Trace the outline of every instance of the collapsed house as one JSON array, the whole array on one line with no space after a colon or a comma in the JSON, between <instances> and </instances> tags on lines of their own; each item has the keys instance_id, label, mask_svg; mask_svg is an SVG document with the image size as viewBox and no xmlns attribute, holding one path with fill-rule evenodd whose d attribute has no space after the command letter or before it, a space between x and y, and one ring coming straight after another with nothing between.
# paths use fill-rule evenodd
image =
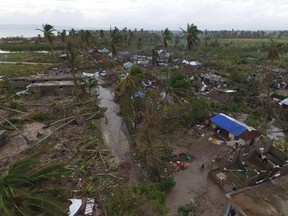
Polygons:
<instances>
[{"instance_id":1,"label":"collapsed house","mask_svg":"<svg viewBox=\"0 0 288 216\"><path fill-rule=\"evenodd\" d=\"M226 90L214 88L213 89L212 88L208 94L211 99L215 102L220 103L228 103L233 102L234 97L236 92L236 90Z\"/></svg>"},{"instance_id":2,"label":"collapsed house","mask_svg":"<svg viewBox=\"0 0 288 216\"><path fill-rule=\"evenodd\" d=\"M226 83L227 79L222 77L218 75L216 75L210 72L202 74L201 73L201 78L204 83L208 85L209 84L216 86L222 85Z\"/></svg>"},{"instance_id":3,"label":"collapsed house","mask_svg":"<svg viewBox=\"0 0 288 216\"><path fill-rule=\"evenodd\" d=\"M252 187L249 187L242 189L226 194L229 201L228 205L224 214L224 216L229 216L233 215L238 216L244 216L248 215L259 216L266 215L264 216L287 215L288 209L288 176L284 176L273 180L273 182L270 181L263 184Z\"/></svg>"},{"instance_id":4,"label":"collapsed house","mask_svg":"<svg viewBox=\"0 0 288 216\"><path fill-rule=\"evenodd\" d=\"M236 141L240 144L245 145L251 145L258 141L259 137L260 137L261 133L252 127L249 126L233 118L222 113L219 113L210 119L211 125L212 123L212 128L216 131L221 138L231 141L232 140Z\"/></svg>"}]
</instances>

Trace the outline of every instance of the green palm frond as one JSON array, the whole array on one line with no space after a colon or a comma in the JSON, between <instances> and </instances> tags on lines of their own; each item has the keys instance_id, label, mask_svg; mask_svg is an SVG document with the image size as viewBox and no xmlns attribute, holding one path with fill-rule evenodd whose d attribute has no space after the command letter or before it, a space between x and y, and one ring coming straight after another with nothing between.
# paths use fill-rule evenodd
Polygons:
<instances>
[{"instance_id":1,"label":"green palm frond","mask_svg":"<svg viewBox=\"0 0 288 216\"><path fill-rule=\"evenodd\" d=\"M129 91L130 92L136 90L136 88L140 86L140 83L143 78L144 78L144 74L142 70L138 67L136 66L132 66L126 74L125 78L120 81L117 85L116 88L123 92L125 91Z\"/></svg>"},{"instance_id":2,"label":"green palm frond","mask_svg":"<svg viewBox=\"0 0 288 216\"><path fill-rule=\"evenodd\" d=\"M163 31L162 29L162 35L163 39L162 40L163 47L165 50L168 46L168 41L169 43L172 39L172 37L173 33L167 28Z\"/></svg>"},{"instance_id":3,"label":"green palm frond","mask_svg":"<svg viewBox=\"0 0 288 216\"><path fill-rule=\"evenodd\" d=\"M199 33L201 33L200 29L199 31L196 25L192 24L190 26L189 22L187 25L187 29L185 30L181 28L180 28L184 34L183 38L185 38L187 43L187 46L188 50L192 50L190 49L198 45L200 41L200 40L198 36Z\"/></svg>"},{"instance_id":4,"label":"green palm frond","mask_svg":"<svg viewBox=\"0 0 288 216\"><path fill-rule=\"evenodd\" d=\"M12 165L5 171L1 171L0 182L0 213L4 212L5 215L18 216L20 215L25 216L37 215L41 213L45 213L45 215L64 215L57 198L54 193L57 189L50 185L48 188L43 188L45 182L61 177L62 165L58 164L41 165L38 159L39 153L30 156Z\"/></svg>"}]
</instances>

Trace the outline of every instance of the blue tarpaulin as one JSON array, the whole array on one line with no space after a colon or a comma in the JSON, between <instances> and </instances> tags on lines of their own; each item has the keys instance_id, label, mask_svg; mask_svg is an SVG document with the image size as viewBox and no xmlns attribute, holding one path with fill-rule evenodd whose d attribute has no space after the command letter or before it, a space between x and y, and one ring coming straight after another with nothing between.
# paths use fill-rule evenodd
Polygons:
<instances>
[{"instance_id":1,"label":"blue tarpaulin","mask_svg":"<svg viewBox=\"0 0 288 216\"><path fill-rule=\"evenodd\" d=\"M220 113L211 118L210 121L215 124L221 128L225 129L227 131L232 134L236 136L238 136L243 133L243 132L247 130L247 129L242 122L242 124L237 122L238 121L231 118L232 117L227 116L224 114Z\"/></svg>"},{"instance_id":2,"label":"blue tarpaulin","mask_svg":"<svg viewBox=\"0 0 288 216\"><path fill-rule=\"evenodd\" d=\"M134 97L136 98L140 97L144 97L145 95L145 94L139 91L138 91L134 93Z\"/></svg>"}]
</instances>

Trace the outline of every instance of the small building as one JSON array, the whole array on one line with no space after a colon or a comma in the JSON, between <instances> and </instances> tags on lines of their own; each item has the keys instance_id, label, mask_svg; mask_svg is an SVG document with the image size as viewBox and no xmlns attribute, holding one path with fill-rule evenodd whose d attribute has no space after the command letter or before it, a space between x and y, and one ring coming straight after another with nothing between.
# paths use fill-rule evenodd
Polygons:
<instances>
[{"instance_id":1,"label":"small building","mask_svg":"<svg viewBox=\"0 0 288 216\"><path fill-rule=\"evenodd\" d=\"M66 54L61 54L59 57L60 60L63 61L67 61L69 58L70 57Z\"/></svg>"},{"instance_id":2,"label":"small building","mask_svg":"<svg viewBox=\"0 0 288 216\"><path fill-rule=\"evenodd\" d=\"M233 118L222 113L220 113L209 119L212 124L212 128L218 133L221 138L229 140L234 140L239 142L239 144L246 145L251 145L255 142L257 142L261 133L252 127L249 126Z\"/></svg>"},{"instance_id":3,"label":"small building","mask_svg":"<svg viewBox=\"0 0 288 216\"><path fill-rule=\"evenodd\" d=\"M288 211L288 175L276 178L271 181L252 187L248 187L226 194L227 199L228 198L229 202L225 212L224 216L228 216L232 215L237 216L274 216L287 215Z\"/></svg>"},{"instance_id":4,"label":"small building","mask_svg":"<svg viewBox=\"0 0 288 216\"><path fill-rule=\"evenodd\" d=\"M129 62L124 63L123 66L125 69L130 69L134 64L132 62L128 61Z\"/></svg>"}]
</instances>

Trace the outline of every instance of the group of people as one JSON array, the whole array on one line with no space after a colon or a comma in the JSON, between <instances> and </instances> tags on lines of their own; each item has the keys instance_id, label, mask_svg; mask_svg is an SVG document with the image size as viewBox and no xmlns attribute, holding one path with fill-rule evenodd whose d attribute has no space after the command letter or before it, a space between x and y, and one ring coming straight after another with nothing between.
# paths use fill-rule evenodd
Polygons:
<instances>
[{"instance_id":1,"label":"group of people","mask_svg":"<svg viewBox=\"0 0 288 216\"><path fill-rule=\"evenodd\" d=\"M189 163L185 163L181 161L177 160L176 163L170 162L172 165L174 169L174 171L185 170L187 167L188 169Z\"/></svg>"}]
</instances>

